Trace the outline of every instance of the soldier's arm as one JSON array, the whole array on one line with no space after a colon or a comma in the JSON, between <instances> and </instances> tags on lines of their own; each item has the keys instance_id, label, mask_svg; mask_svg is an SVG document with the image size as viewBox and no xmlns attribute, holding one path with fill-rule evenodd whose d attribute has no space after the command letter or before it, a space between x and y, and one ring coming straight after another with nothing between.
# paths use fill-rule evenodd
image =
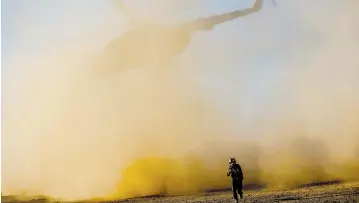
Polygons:
<instances>
[{"instance_id":1,"label":"soldier's arm","mask_svg":"<svg viewBox=\"0 0 359 203\"><path fill-rule=\"evenodd\" d=\"M229 168L227 172L227 176L230 176L231 174L231 168Z\"/></svg>"}]
</instances>

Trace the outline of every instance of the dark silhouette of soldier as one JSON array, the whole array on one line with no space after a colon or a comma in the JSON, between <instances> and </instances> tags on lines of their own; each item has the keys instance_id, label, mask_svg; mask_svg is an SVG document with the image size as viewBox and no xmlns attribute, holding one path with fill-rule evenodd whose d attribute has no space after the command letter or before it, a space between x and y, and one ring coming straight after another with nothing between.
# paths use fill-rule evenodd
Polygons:
<instances>
[{"instance_id":1,"label":"dark silhouette of soldier","mask_svg":"<svg viewBox=\"0 0 359 203\"><path fill-rule=\"evenodd\" d=\"M238 198L237 191L240 196L241 199L243 199L243 190L242 192L243 186L243 173L240 165L236 163L236 159L234 158L230 158L229 163L229 168L227 174L227 176L231 176L232 180L232 185L233 197L236 201L238 203Z\"/></svg>"}]
</instances>

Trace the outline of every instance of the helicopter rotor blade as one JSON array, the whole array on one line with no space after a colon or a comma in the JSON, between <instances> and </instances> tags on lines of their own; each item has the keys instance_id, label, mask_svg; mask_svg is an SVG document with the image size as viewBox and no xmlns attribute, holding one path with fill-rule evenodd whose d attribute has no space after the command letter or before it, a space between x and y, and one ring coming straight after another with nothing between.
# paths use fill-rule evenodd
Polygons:
<instances>
[{"instance_id":1,"label":"helicopter rotor blade","mask_svg":"<svg viewBox=\"0 0 359 203\"><path fill-rule=\"evenodd\" d=\"M278 7L277 6L276 0L271 0L272 3L274 7Z\"/></svg>"},{"instance_id":2,"label":"helicopter rotor blade","mask_svg":"<svg viewBox=\"0 0 359 203\"><path fill-rule=\"evenodd\" d=\"M135 20L134 16L129 13L125 7L122 0L113 0L114 5L118 8L121 13L122 11L122 13L129 22L130 20L131 25L132 24L136 21Z\"/></svg>"}]
</instances>

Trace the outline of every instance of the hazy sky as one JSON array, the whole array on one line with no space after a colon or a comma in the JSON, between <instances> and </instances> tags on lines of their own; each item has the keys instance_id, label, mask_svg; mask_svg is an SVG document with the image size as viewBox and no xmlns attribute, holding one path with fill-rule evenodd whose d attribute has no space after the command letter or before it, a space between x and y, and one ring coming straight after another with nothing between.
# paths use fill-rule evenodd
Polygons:
<instances>
[{"instance_id":1,"label":"hazy sky","mask_svg":"<svg viewBox=\"0 0 359 203\"><path fill-rule=\"evenodd\" d=\"M209 68L205 77L202 71L202 76L197 79L219 94L232 95L241 92L241 105L234 99L224 101L235 109L248 116L253 116L267 106L280 105L290 100L278 99L279 95L285 94L286 98L290 98L290 93L284 90L281 83L294 68L296 63L308 59L312 51L321 44L325 37L313 29L304 28L298 25L299 17L303 12L315 10L320 15L336 15L343 4L334 0L319 0L314 2L309 0L295 1L289 1L277 0L278 8L274 8L269 0L265 0L264 9L260 12L233 22L227 23L206 34L195 37L187 53L195 52L204 46L209 46L209 55L216 53L210 51L210 47L227 46L238 46L238 63L226 64L216 64L216 66L238 67L228 72ZM111 0L2 0L2 47L3 61L7 61L9 56L13 57L28 52L39 50L63 42L89 37L94 37L100 33L106 33L110 36L117 36L121 31L121 26L125 22ZM233 0L220 1L216 0L186 0L171 6L164 0L157 0L158 4L147 3L156 1L135 0L133 1L125 1L128 9L138 16L153 12L158 12L164 17L173 21L194 19L200 16L207 16L250 6L254 2L250 0L237 1ZM236 90L226 87L240 84L246 88ZM179 7L186 7L191 9L184 10L179 11ZM212 44L208 44L208 40L212 40ZM112 37L108 39L101 39L106 42ZM25 25L32 24L31 28ZM209 64L215 66L215 62ZM6 65L2 69L6 71ZM235 57L232 53L231 57Z\"/></svg>"},{"instance_id":2,"label":"hazy sky","mask_svg":"<svg viewBox=\"0 0 359 203\"><path fill-rule=\"evenodd\" d=\"M76 40L82 38L93 37L100 33L105 33L111 36L117 36L117 33L121 32L121 26L124 21L121 15L111 0L78 0L74 1L68 0L2 0L2 49L3 59L6 63L8 55L12 57L43 49L64 42ZM254 1L248 0L239 1L233 0L222 1L214 0L207 1L203 0L186 0L171 5L164 0L155 0L151 1L139 0L134 1L124 1L127 7L132 12L139 16L148 13L159 11L162 16L169 16L170 21L187 20L192 20L197 18L230 11L240 8L250 7ZM250 26L251 20L260 24L260 19L269 15L275 18L279 11L284 13L284 9L275 10L269 1L265 1L265 7L262 12L238 21L229 23L225 25L225 29L219 26L218 30L222 29L222 32L217 32L218 37L233 33L232 38L239 34L243 41L244 47L250 47L250 38L257 37L261 35L265 36L267 33L258 33L253 36L253 31L246 34L245 29ZM265 78L255 73L260 66L255 65L259 62L256 57L253 61L246 62L250 70L248 82L254 81L253 76L262 78L250 87L253 95L253 99L258 100L258 97L266 97L268 85L261 86L268 80L272 80L270 75L277 73L272 71L264 73L268 77ZM281 63L275 57L285 53L283 47L289 38L293 29L280 28L283 33L274 40L281 40L282 42L271 48L274 52L257 53L263 63ZM222 80L218 80L217 83L212 80L218 74L212 75L212 77L203 78L204 82L209 80L210 86L221 86ZM200 39L196 41L196 47L203 47L207 42ZM268 32L265 28L257 28L258 30ZM159 4L151 4L146 2L159 2ZM226 74L226 77L233 77L233 74ZM213 47L221 41L215 40L219 42L212 45ZM291 24L284 24L290 28ZM32 24L28 28L26 24ZM211 34L202 38L208 38ZM277 31L272 30L271 32L277 33ZM103 39L104 42L110 39ZM272 69L267 66L267 70ZM2 69L6 69L5 65Z\"/></svg>"},{"instance_id":3,"label":"hazy sky","mask_svg":"<svg viewBox=\"0 0 359 203\"><path fill-rule=\"evenodd\" d=\"M2 0L2 5L3 51L7 54L10 52L19 52L49 44L53 44L60 40L72 39L70 37L91 35L94 32L109 32L113 30L114 24L121 24L122 17L111 0L79 0L75 1L65 0L33 0L29 1L23 0ZM160 0L148 1L138 0L133 2L124 1L129 9L134 13L138 15L146 15L146 12L154 12L159 10L163 16L170 16L169 19L177 19L180 17L190 20L200 16L207 16L216 13L221 13L243 7L250 7L252 0L244 0L239 2L234 0L229 0L224 3L214 0L206 1L202 0L186 1L170 6L166 1ZM26 27L26 23L38 26L37 29ZM158 2L161 4L152 4L147 2ZM188 8L187 10L183 9L178 9L182 7ZM198 7L201 3L201 9Z\"/></svg>"}]
</instances>

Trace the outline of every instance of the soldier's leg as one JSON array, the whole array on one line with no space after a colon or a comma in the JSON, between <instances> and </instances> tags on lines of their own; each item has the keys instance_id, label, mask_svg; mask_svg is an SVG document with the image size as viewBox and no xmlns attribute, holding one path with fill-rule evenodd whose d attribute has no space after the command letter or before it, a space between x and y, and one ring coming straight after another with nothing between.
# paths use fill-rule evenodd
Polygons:
<instances>
[{"instance_id":1,"label":"soldier's leg","mask_svg":"<svg viewBox=\"0 0 359 203\"><path fill-rule=\"evenodd\" d=\"M232 184L233 197L238 203L238 197L237 192L238 188L236 183L233 179Z\"/></svg>"},{"instance_id":2,"label":"soldier's leg","mask_svg":"<svg viewBox=\"0 0 359 203\"><path fill-rule=\"evenodd\" d=\"M238 181L238 192L240 196L241 199L243 199L243 179L242 179Z\"/></svg>"}]
</instances>

